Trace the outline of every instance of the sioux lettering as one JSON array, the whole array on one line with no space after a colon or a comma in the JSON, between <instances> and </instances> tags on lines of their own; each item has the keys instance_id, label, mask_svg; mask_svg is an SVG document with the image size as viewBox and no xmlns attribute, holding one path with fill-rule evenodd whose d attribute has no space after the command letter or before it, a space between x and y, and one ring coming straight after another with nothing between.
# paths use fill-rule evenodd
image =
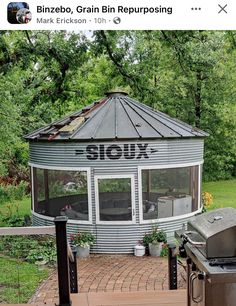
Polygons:
<instances>
[{"instance_id":1,"label":"sioux lettering","mask_svg":"<svg viewBox=\"0 0 236 306\"><path fill-rule=\"evenodd\" d=\"M86 147L86 156L88 160L96 160L98 159L103 160L108 159L113 160L117 160L123 157L123 158L128 160L135 159L143 159L141 158L148 159L149 157L147 152L148 146L147 142L143 144L128 144L120 145L114 144L107 146L100 144L102 145L95 145L91 144Z\"/></svg>"}]
</instances>

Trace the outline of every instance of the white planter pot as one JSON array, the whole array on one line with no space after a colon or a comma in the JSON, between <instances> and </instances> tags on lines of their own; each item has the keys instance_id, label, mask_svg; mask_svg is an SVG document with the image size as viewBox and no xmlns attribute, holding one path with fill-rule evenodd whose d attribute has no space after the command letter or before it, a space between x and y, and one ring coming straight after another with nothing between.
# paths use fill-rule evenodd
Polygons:
<instances>
[{"instance_id":1,"label":"white planter pot","mask_svg":"<svg viewBox=\"0 0 236 306\"><path fill-rule=\"evenodd\" d=\"M85 258L89 256L90 250L90 246L83 248L85 247L78 246L77 249L77 257L81 258Z\"/></svg>"},{"instance_id":2,"label":"white planter pot","mask_svg":"<svg viewBox=\"0 0 236 306\"><path fill-rule=\"evenodd\" d=\"M162 248L162 242L161 242L157 244L153 244L149 243L149 254L152 256L156 256L154 257L160 256Z\"/></svg>"},{"instance_id":3,"label":"white planter pot","mask_svg":"<svg viewBox=\"0 0 236 306\"><path fill-rule=\"evenodd\" d=\"M145 255L145 247L141 245L136 245L134 248L134 255L137 256L141 256Z\"/></svg>"}]
</instances>

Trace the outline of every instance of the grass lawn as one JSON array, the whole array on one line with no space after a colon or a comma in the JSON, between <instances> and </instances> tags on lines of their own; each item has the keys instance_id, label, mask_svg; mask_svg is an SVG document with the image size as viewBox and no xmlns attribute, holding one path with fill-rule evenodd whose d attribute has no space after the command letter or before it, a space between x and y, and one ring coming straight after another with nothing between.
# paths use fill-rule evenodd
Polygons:
<instances>
[{"instance_id":1,"label":"grass lawn","mask_svg":"<svg viewBox=\"0 0 236 306\"><path fill-rule=\"evenodd\" d=\"M49 274L49 269L45 268L41 270L34 264L32 264L5 257L1 255L0 260L0 303L26 303L31 297L34 293L41 281L46 278Z\"/></svg>"},{"instance_id":2,"label":"grass lawn","mask_svg":"<svg viewBox=\"0 0 236 306\"><path fill-rule=\"evenodd\" d=\"M26 196L28 197L25 197L21 200L16 200L13 202L13 206L18 206L19 215L22 216L26 215L30 215L31 213L31 200L30 196Z\"/></svg>"},{"instance_id":3,"label":"grass lawn","mask_svg":"<svg viewBox=\"0 0 236 306\"><path fill-rule=\"evenodd\" d=\"M236 208L236 179L233 180L211 182L203 183L203 191L211 193L213 196L213 203L210 209L228 207L232 207Z\"/></svg>"},{"instance_id":4,"label":"grass lawn","mask_svg":"<svg viewBox=\"0 0 236 306\"><path fill-rule=\"evenodd\" d=\"M31 199L28 195L21 200L15 200L10 203L3 203L3 205L0 201L0 216L18 215L18 213L20 217L24 217L26 215L31 215ZM0 221L0 227L5 225Z\"/></svg>"},{"instance_id":5,"label":"grass lawn","mask_svg":"<svg viewBox=\"0 0 236 306\"><path fill-rule=\"evenodd\" d=\"M10 303L27 303L28 301L35 292L37 288L42 281L47 278L50 272L50 268L44 267L39 269L37 265L32 263L25 262L17 259L6 257L7 254L1 251L0 256L0 304L5 303L9 304ZM31 200L29 196L24 198L21 200L16 200L10 203L0 204L0 215L6 216L13 215L11 216L18 215L21 217L31 214ZM0 226L6 226L5 222L1 222L1 218L0 217Z\"/></svg>"}]
</instances>

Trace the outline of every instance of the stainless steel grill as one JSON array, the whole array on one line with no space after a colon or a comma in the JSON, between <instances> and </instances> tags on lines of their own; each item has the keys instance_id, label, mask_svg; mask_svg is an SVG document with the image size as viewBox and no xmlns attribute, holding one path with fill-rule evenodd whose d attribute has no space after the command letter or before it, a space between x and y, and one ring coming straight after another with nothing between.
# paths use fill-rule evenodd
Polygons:
<instances>
[{"instance_id":1,"label":"stainless steel grill","mask_svg":"<svg viewBox=\"0 0 236 306\"><path fill-rule=\"evenodd\" d=\"M223 208L199 215L193 219L188 223L186 231L177 232L177 237L181 238L182 244L180 248L183 254L186 252L187 258L187 276L188 280L187 284L188 290L188 306L236 306L236 209L232 208Z\"/></svg>"}]
</instances>

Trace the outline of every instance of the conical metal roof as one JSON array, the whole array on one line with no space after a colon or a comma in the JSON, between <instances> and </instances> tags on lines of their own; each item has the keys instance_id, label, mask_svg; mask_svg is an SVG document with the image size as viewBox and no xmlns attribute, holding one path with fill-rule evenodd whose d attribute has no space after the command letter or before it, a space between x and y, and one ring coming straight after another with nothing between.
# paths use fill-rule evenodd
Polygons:
<instances>
[{"instance_id":1,"label":"conical metal roof","mask_svg":"<svg viewBox=\"0 0 236 306\"><path fill-rule=\"evenodd\" d=\"M120 140L129 139L133 140L138 139L153 139L193 137L204 137L209 135L205 132L193 127L179 120L173 118L161 112L155 110L146 105L131 99L125 92L113 92L108 94L105 98L67 117L52 123L45 127L37 130L24 137L29 140L73 140L77 141L96 140Z\"/></svg>"}]
</instances>

